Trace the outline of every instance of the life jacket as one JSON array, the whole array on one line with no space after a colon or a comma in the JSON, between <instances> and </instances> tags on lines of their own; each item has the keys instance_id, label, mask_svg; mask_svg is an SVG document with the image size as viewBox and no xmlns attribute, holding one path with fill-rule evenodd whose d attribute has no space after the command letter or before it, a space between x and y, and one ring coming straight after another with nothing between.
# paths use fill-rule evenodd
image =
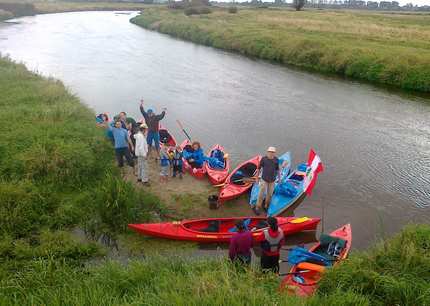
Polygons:
<instances>
[{"instance_id":1,"label":"life jacket","mask_svg":"<svg viewBox=\"0 0 430 306\"><path fill-rule=\"evenodd\" d=\"M261 245L263 250L266 251L273 253L277 253L278 252L280 247L280 242L284 239L284 235L283 231L279 228L278 229L278 235L275 237L270 236L269 231L269 229L267 229L263 230L263 234L265 239L262 243Z\"/></svg>"}]
</instances>

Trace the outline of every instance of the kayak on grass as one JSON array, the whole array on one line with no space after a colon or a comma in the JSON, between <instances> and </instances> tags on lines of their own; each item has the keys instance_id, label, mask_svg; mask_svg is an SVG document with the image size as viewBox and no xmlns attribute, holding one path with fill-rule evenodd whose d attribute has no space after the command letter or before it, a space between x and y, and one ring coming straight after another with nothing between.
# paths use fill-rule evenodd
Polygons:
<instances>
[{"instance_id":1,"label":"kayak on grass","mask_svg":"<svg viewBox=\"0 0 430 306\"><path fill-rule=\"evenodd\" d=\"M279 181L275 188L267 213L268 216L278 216L291 206L301 199L303 199L306 195L311 194L317 180L318 173L324 170L320 159L311 148L309 154L308 162L306 163L299 164L296 169L285 178Z\"/></svg>"},{"instance_id":2,"label":"kayak on grass","mask_svg":"<svg viewBox=\"0 0 430 306\"><path fill-rule=\"evenodd\" d=\"M210 150L207 156L204 166L208 175L210 182L215 185L222 183L227 179L228 173L230 169L230 162L224 148L220 145L216 143Z\"/></svg>"},{"instance_id":3,"label":"kayak on grass","mask_svg":"<svg viewBox=\"0 0 430 306\"><path fill-rule=\"evenodd\" d=\"M285 291L289 294L301 296L309 296L313 294L317 288L319 282L324 272L329 266L321 264L321 262L309 260L297 263L293 266L288 274L283 280L280 286L281 291ZM347 224L329 234L331 235L322 234L319 242L309 249L309 251L316 256L323 256L331 265L335 265L343 261L348 255L351 248L352 238L351 224Z\"/></svg>"},{"instance_id":4,"label":"kayak on grass","mask_svg":"<svg viewBox=\"0 0 430 306\"><path fill-rule=\"evenodd\" d=\"M224 184L220 190L218 199L220 203L230 200L239 196L243 194L249 190L254 182L256 173L261 161L262 156L258 155L242 163L233 170L227 177Z\"/></svg>"},{"instance_id":5,"label":"kayak on grass","mask_svg":"<svg viewBox=\"0 0 430 306\"><path fill-rule=\"evenodd\" d=\"M161 238L179 240L192 241L208 243L215 242L229 242L235 231L235 225L237 221L241 219L253 233L254 240L259 243L263 238L262 231L268 227L265 217L233 217L231 218L216 218L198 219L159 223L145 224L128 224L129 228L141 234ZM283 230L285 235L289 235L295 233L303 231L311 231L315 230L321 218L299 217L277 217L279 226Z\"/></svg>"},{"instance_id":6,"label":"kayak on grass","mask_svg":"<svg viewBox=\"0 0 430 306\"><path fill-rule=\"evenodd\" d=\"M183 151L184 158L183 159L183 165L184 169L190 173L193 176L199 179L203 179L205 177L206 173L206 169L204 166L204 162L201 168L193 168L190 164L186 158L187 152L192 152L192 144L190 140L184 140L181 145L180 145Z\"/></svg>"},{"instance_id":7,"label":"kayak on grass","mask_svg":"<svg viewBox=\"0 0 430 306\"><path fill-rule=\"evenodd\" d=\"M275 186L279 183L277 182L284 180L290 174L291 168L291 154L290 152L286 152L277 159L279 159L280 175L277 179ZM260 188L259 187L259 181L257 180L253 185L251 191L249 202L249 203L252 207L256 205Z\"/></svg>"}]
</instances>

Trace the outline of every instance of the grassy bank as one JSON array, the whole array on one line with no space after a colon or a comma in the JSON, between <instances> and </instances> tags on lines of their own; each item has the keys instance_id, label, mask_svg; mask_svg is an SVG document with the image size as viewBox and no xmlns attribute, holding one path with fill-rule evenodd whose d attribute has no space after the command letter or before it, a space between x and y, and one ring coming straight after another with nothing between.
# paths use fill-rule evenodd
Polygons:
<instances>
[{"instance_id":1,"label":"grassy bank","mask_svg":"<svg viewBox=\"0 0 430 306\"><path fill-rule=\"evenodd\" d=\"M79 2L57 1L22 1L0 0L0 21L16 17L33 15L37 14L54 13L80 11L110 11L114 10L133 11L138 11L150 6L142 3L118 2Z\"/></svg>"},{"instance_id":2,"label":"grassy bank","mask_svg":"<svg viewBox=\"0 0 430 306\"><path fill-rule=\"evenodd\" d=\"M4 124L1 140L0 154L0 258L6 262L18 259L27 260L37 257L56 257L76 260L82 257L87 258L96 255L98 247L93 243L81 243L68 232L77 227L83 229L92 242L104 237L105 241L114 241L117 236L126 231L126 224L130 221L148 220L152 212L159 209L159 204L156 198L134 188L131 184L124 181L113 161L113 149L104 136L104 132L95 128L93 112L80 103L78 98L68 93L61 82L50 79L46 79L27 71L25 67L0 58L0 119Z\"/></svg>"},{"instance_id":3,"label":"grassy bank","mask_svg":"<svg viewBox=\"0 0 430 306\"><path fill-rule=\"evenodd\" d=\"M332 73L347 77L365 80L374 83L385 84L413 91L430 92L430 26L427 15L387 14L372 12L350 11L325 11L307 10L300 12L285 10L263 9L245 9L231 15L227 10L215 9L211 14L203 15L186 16L182 10L170 10L166 8L150 8L131 20L137 25L201 44L238 52L250 56L325 73Z\"/></svg>"}]
</instances>

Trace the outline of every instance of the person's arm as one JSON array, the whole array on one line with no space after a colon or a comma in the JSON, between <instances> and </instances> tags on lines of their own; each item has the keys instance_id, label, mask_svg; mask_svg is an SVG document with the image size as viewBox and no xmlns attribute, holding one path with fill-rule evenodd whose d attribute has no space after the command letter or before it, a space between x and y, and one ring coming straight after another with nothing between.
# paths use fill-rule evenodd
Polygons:
<instances>
[{"instance_id":1,"label":"person's arm","mask_svg":"<svg viewBox=\"0 0 430 306\"><path fill-rule=\"evenodd\" d=\"M144 109L143 104L143 100L141 100L140 109L140 111L146 122L148 121L148 115L146 111Z\"/></svg>"},{"instance_id":2,"label":"person's arm","mask_svg":"<svg viewBox=\"0 0 430 306\"><path fill-rule=\"evenodd\" d=\"M127 137L126 135L128 143L132 151L134 151L134 147L132 142L131 139L130 134L129 136L128 132L126 133Z\"/></svg>"},{"instance_id":3,"label":"person's arm","mask_svg":"<svg viewBox=\"0 0 430 306\"><path fill-rule=\"evenodd\" d=\"M166 112L163 110L161 114L157 115L156 116L156 120L160 121L161 120L165 117Z\"/></svg>"}]
</instances>

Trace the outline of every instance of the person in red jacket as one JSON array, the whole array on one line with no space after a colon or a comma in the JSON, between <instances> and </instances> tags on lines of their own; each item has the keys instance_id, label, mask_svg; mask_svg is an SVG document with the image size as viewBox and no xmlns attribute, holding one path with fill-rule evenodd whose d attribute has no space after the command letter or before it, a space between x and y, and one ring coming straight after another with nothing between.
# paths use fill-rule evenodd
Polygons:
<instances>
[{"instance_id":1,"label":"person in red jacket","mask_svg":"<svg viewBox=\"0 0 430 306\"><path fill-rule=\"evenodd\" d=\"M268 217L267 221L269 225L269 228L263 230L264 239L261 243L262 252L261 261L261 269L264 271L271 271L275 273L279 273L279 266L280 250L285 241L283 231L278 227L278 223L276 218L272 217Z\"/></svg>"},{"instance_id":2,"label":"person in red jacket","mask_svg":"<svg viewBox=\"0 0 430 306\"><path fill-rule=\"evenodd\" d=\"M236 222L237 233L230 239L229 254L230 259L234 262L237 261L244 264L249 265L251 262L251 251L253 240L251 231L248 231L242 219Z\"/></svg>"}]
</instances>

